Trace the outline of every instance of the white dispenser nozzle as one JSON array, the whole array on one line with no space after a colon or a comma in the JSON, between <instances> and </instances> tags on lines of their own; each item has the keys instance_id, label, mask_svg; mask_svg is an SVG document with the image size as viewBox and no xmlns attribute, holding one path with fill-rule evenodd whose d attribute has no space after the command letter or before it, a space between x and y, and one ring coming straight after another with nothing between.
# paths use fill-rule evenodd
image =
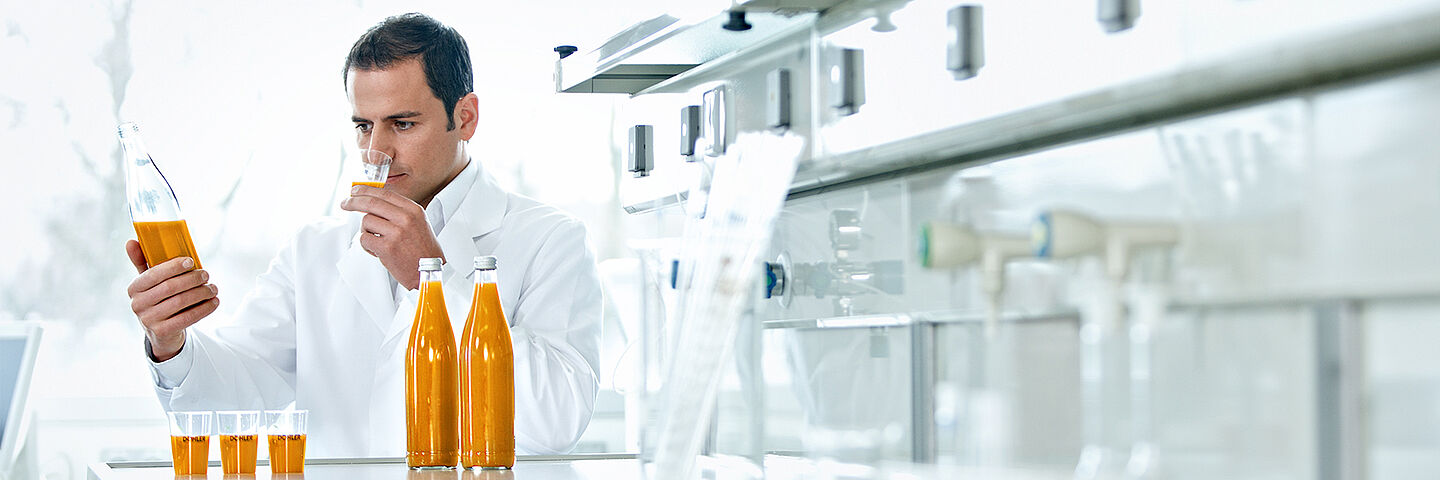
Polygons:
<instances>
[{"instance_id":1,"label":"white dispenser nozzle","mask_svg":"<svg viewBox=\"0 0 1440 480\"><path fill-rule=\"evenodd\" d=\"M1005 263L1011 259L1031 256L1031 243L1022 235L1010 235L993 232L977 232L968 226L945 222L930 222L922 225L920 240L921 264L927 268L950 268L979 263L982 289L987 296L988 308L986 328L987 334L993 336L1002 310L1001 300L1004 288Z\"/></svg>"},{"instance_id":2,"label":"white dispenser nozzle","mask_svg":"<svg viewBox=\"0 0 1440 480\"><path fill-rule=\"evenodd\" d=\"M1106 272L1114 282L1122 282L1127 273L1132 251L1137 248L1174 246L1179 240L1178 228L1174 224L1155 222L1102 222L1085 214L1063 210L1054 210L1041 213L1032 226L1032 239L1035 255L1040 258L1068 258L1093 254L1103 254Z\"/></svg>"}]
</instances>

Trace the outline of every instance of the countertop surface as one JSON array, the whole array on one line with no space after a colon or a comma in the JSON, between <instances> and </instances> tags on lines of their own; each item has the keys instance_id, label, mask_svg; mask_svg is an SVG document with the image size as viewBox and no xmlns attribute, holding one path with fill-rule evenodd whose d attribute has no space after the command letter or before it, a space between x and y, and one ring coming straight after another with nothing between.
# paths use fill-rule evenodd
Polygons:
<instances>
[{"instance_id":1,"label":"countertop surface","mask_svg":"<svg viewBox=\"0 0 1440 480\"><path fill-rule=\"evenodd\" d=\"M89 468L89 480L146 480L177 479L267 480L271 479L312 480L346 479L375 480L643 480L647 469L633 454L587 454L550 456L518 456L515 468L508 470L435 470L411 471L401 458L307 459L304 475L271 474L265 461L261 460L255 475L224 475L218 462L211 463L205 476L175 477L170 462L113 462L92 464ZM704 473L699 477L714 480L750 480L760 478L771 480L842 479L905 480L949 480L959 478L1021 480L1069 480L1074 475L1071 468L1027 469L1005 468L983 468L886 462L873 466L840 463L832 460L814 460L796 456L771 454L765 456L763 468L741 458L697 457L697 467Z\"/></svg>"},{"instance_id":2,"label":"countertop surface","mask_svg":"<svg viewBox=\"0 0 1440 480\"><path fill-rule=\"evenodd\" d=\"M605 455L520 456L512 470L435 470L413 471L406 467L403 458L357 459L308 459L303 477L299 475L271 474L266 464L262 459L255 475L224 475L218 462L212 462L205 476L175 477L171 462L115 462L92 464L89 468L89 479L94 480L150 480L180 478L195 479L204 478L234 480L281 478L315 480L340 479L479 480L550 479L564 480L577 479L641 479L641 463L632 455Z\"/></svg>"}]
</instances>

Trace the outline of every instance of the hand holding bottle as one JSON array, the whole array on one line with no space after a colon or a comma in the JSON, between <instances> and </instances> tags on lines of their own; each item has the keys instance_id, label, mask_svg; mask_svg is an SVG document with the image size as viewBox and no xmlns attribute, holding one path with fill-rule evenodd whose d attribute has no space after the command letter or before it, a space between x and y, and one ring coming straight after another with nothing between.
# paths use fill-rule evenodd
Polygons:
<instances>
[{"instance_id":1,"label":"hand holding bottle","mask_svg":"<svg viewBox=\"0 0 1440 480\"><path fill-rule=\"evenodd\" d=\"M127 293L131 300L132 309L144 328L154 361L162 362L176 355L184 345L186 328L216 311L219 305L218 288L208 283L209 275L205 270L195 268L195 260L189 257L172 258L153 267L148 266L138 241L130 240L126 244L127 255L140 274L127 288Z\"/></svg>"}]
</instances>

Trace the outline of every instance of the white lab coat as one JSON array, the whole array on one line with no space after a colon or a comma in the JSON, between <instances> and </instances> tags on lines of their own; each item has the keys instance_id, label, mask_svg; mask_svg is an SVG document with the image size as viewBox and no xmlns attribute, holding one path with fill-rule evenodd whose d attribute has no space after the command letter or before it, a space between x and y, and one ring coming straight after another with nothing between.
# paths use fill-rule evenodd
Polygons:
<instances>
[{"instance_id":1,"label":"white lab coat","mask_svg":"<svg viewBox=\"0 0 1440 480\"><path fill-rule=\"evenodd\" d=\"M289 406L309 410L308 445L310 457L404 456L406 444L404 416L404 357L419 292L405 292L397 306L388 271L356 241L361 215L351 214L309 224L274 258L234 316L209 334L191 327L183 353L166 362L187 361L190 369L172 390L155 374L157 392L163 407L172 410L277 409ZM597 369L602 301L597 270L582 222L535 200L506 192L482 171L437 238L448 262L443 268L444 294L452 324L458 339L470 307L473 288L472 257L479 255L498 256L499 295L511 329L515 363L517 449L520 453L553 454L570 452L590 421L598 385Z\"/></svg>"}]
</instances>

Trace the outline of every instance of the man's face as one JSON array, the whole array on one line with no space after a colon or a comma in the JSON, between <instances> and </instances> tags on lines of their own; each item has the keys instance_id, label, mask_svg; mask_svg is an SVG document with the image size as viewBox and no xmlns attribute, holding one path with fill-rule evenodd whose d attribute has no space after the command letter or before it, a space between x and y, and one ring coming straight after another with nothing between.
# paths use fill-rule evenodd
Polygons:
<instances>
[{"instance_id":1,"label":"man's face","mask_svg":"<svg viewBox=\"0 0 1440 480\"><path fill-rule=\"evenodd\" d=\"M381 70L349 70L347 85L358 146L383 151L393 158L385 188L396 192L422 205L426 205L442 187L459 172L466 162L462 144L469 136L466 128L447 129L449 121L442 101L435 97L427 84L419 59L410 59Z\"/></svg>"}]
</instances>

